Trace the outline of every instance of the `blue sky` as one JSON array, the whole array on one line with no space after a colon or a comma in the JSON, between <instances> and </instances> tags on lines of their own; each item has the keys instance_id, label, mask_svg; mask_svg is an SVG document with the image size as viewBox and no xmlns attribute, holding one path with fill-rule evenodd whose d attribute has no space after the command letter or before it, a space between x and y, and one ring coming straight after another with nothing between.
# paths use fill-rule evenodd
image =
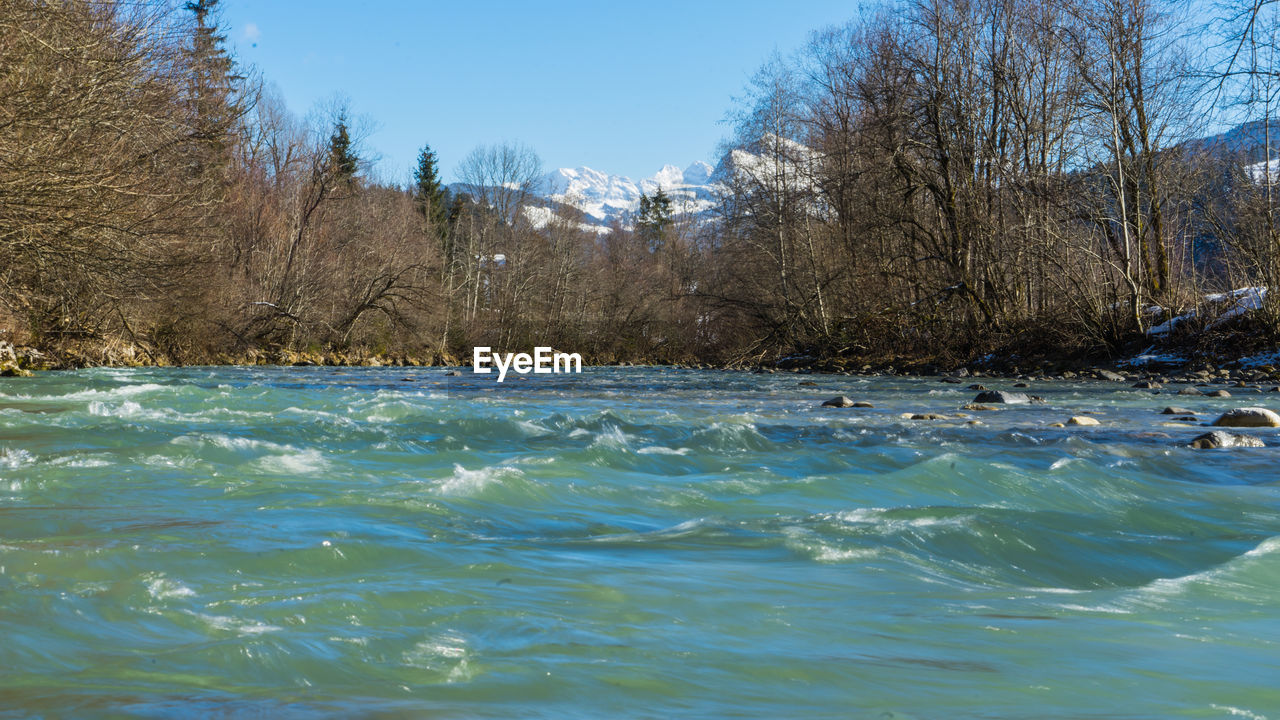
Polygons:
<instances>
[{"instance_id":1,"label":"blue sky","mask_svg":"<svg viewBox=\"0 0 1280 720\"><path fill-rule=\"evenodd\" d=\"M446 179L451 179L458 162L477 145L509 141L524 142L538 153L546 168L586 166L640 180L668 163L685 166L698 159L714 164L717 143L731 132L723 119L751 75L775 50L787 54L804 45L811 31L853 18L859 5L848 0L762 0L617 2L574 0L450 2L395 0L307 0L222 0L222 25L238 61L257 66L265 78L278 86L291 110L300 116L337 95L345 96L354 115L368 118L375 125L365 147L381 157L379 172L388 181L407 182L419 148L426 142L437 152Z\"/></svg>"}]
</instances>

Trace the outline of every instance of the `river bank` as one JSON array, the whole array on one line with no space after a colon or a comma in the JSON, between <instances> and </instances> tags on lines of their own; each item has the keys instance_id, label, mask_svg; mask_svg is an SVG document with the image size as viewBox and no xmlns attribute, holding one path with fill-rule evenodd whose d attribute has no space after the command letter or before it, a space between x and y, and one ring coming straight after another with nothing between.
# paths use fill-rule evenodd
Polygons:
<instances>
[{"instance_id":1,"label":"river bank","mask_svg":"<svg viewBox=\"0 0 1280 720\"><path fill-rule=\"evenodd\" d=\"M863 376L988 377L1028 381L1091 379L1116 382L1195 382L1280 383L1280 350L1256 352L1257 346L1237 347L1235 352L1205 353L1203 336L1193 343L1154 345L1112 358L1075 352L1058 357L1021 357L1014 352L990 353L962 362L925 357L900 356L848 357L819 352L724 362L638 358L593 357L583 352L584 365L599 367L651 366L698 370ZM255 366L334 367L434 367L469 368L469 358L429 351L383 352L367 349L332 350L320 349L257 348L190 358L173 358L138 344L115 341L83 341L37 346L0 341L0 376L25 376L38 371L109 367Z\"/></svg>"}]
</instances>

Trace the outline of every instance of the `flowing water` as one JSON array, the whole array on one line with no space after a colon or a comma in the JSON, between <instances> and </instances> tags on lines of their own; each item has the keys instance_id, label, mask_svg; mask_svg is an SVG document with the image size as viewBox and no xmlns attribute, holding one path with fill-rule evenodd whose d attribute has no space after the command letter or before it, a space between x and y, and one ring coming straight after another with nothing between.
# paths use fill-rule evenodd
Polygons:
<instances>
[{"instance_id":1,"label":"flowing water","mask_svg":"<svg viewBox=\"0 0 1280 720\"><path fill-rule=\"evenodd\" d=\"M1049 402L970 414L979 420L905 421L902 412L956 413L975 393L928 379L806 377L645 369L586 369L583 374L507 380L446 377L440 369L196 368L48 373L33 379L0 379L0 717L893 718L1280 718L1280 448L1196 451L1177 446L1204 429L1162 425L1161 407L1173 403L1209 414L1276 396L1191 399L1108 384L1040 383L1031 389ZM821 400L839 393L874 402L875 409L819 409ZM1047 427L1085 410L1098 412L1100 427ZM1280 446L1277 430L1256 430L1271 445Z\"/></svg>"}]
</instances>

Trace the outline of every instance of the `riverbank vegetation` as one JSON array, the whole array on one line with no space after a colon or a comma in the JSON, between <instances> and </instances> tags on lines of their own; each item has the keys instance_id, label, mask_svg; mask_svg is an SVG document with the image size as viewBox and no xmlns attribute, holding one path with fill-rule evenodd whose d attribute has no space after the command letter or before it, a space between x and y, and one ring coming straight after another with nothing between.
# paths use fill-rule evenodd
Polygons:
<instances>
[{"instance_id":1,"label":"riverbank vegetation","mask_svg":"<svg viewBox=\"0 0 1280 720\"><path fill-rule=\"evenodd\" d=\"M1280 287L1280 190L1277 186L1280 94L1280 2L1259 0L1196 7L1154 0L1066 0L1062 2L931 0L886 4L843 26L818 31L798 54L765 62L734 112L734 134L721 167L723 193L713 218L684 215L665 198L647 198L632 224L594 233L567 206L540 220L524 210L541 167L532 149L509 143L477 148L460 166L462 193L443 188L427 139L413 180L380 179L367 161L358 115L338 102L299 121L264 80L228 55L213 0L184 2L0 2L0 340L39 348L54 364L352 361L376 356L414 362L454 362L476 345L520 351L539 344L582 353L587 360L757 362L785 357L907 359L953 364L994 353L1099 359L1159 343L1180 343L1201 352L1243 352L1280 341L1280 295L1261 294L1257 308L1218 325L1213 341L1196 332L1215 322L1206 294L1243 286ZM1221 142L1195 141L1226 117L1243 128ZM1192 309L1198 318L1152 336L1149 330Z\"/></svg>"}]
</instances>

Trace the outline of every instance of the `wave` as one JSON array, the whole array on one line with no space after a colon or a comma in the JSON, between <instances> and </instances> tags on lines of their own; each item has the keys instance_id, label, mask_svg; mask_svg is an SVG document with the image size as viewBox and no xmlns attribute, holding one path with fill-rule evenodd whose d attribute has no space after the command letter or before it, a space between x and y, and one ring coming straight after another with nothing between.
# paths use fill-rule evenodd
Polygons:
<instances>
[{"instance_id":1,"label":"wave","mask_svg":"<svg viewBox=\"0 0 1280 720\"><path fill-rule=\"evenodd\" d=\"M524 478L524 473L517 468L505 466L497 467L485 467L478 470L468 470L456 463L452 475L433 484L435 491L440 494L454 496L474 496L491 487L503 485Z\"/></svg>"},{"instance_id":2,"label":"wave","mask_svg":"<svg viewBox=\"0 0 1280 720\"><path fill-rule=\"evenodd\" d=\"M1160 602L1190 594L1208 594L1222 596L1235 600L1271 606L1277 601L1277 589L1280 585L1280 535L1264 539L1254 547L1213 566L1177 577L1159 578L1136 589L1137 599Z\"/></svg>"},{"instance_id":3,"label":"wave","mask_svg":"<svg viewBox=\"0 0 1280 720\"><path fill-rule=\"evenodd\" d=\"M220 615L214 615L192 611L184 611L189 615L197 619L209 629L224 632L230 632L240 636L252 636L283 631L283 627L267 624L259 621Z\"/></svg>"},{"instance_id":4,"label":"wave","mask_svg":"<svg viewBox=\"0 0 1280 720\"><path fill-rule=\"evenodd\" d=\"M684 456L689 454L691 450L687 447L673 448L662 446L655 446L652 445L639 448L636 452L640 454L669 455L673 455Z\"/></svg>"},{"instance_id":5,"label":"wave","mask_svg":"<svg viewBox=\"0 0 1280 720\"><path fill-rule=\"evenodd\" d=\"M34 455L29 451L24 449L0 448L0 468L12 470L28 466L34 463L36 459Z\"/></svg>"},{"instance_id":6,"label":"wave","mask_svg":"<svg viewBox=\"0 0 1280 720\"><path fill-rule=\"evenodd\" d=\"M174 386L154 383L140 383L119 386L115 388L100 389L96 388L74 391L69 393L33 395L27 394L8 394L1 396L7 400L67 401L96 400L117 400L155 392L174 389Z\"/></svg>"},{"instance_id":7,"label":"wave","mask_svg":"<svg viewBox=\"0 0 1280 720\"><path fill-rule=\"evenodd\" d=\"M329 467L329 463L323 452L317 449L310 448L293 452L269 455L256 460L253 464L259 469L270 474L293 475L303 475L321 471Z\"/></svg>"},{"instance_id":8,"label":"wave","mask_svg":"<svg viewBox=\"0 0 1280 720\"><path fill-rule=\"evenodd\" d=\"M764 436L754 423L747 421L733 422L712 422L708 427L694 431L689 439L689 445L695 449L726 452L767 451L775 447L774 443Z\"/></svg>"},{"instance_id":9,"label":"wave","mask_svg":"<svg viewBox=\"0 0 1280 720\"><path fill-rule=\"evenodd\" d=\"M145 582L149 595L156 600L165 600L179 598L192 597L196 595L195 591L178 581L169 578L160 573L152 573L147 576Z\"/></svg>"}]
</instances>

